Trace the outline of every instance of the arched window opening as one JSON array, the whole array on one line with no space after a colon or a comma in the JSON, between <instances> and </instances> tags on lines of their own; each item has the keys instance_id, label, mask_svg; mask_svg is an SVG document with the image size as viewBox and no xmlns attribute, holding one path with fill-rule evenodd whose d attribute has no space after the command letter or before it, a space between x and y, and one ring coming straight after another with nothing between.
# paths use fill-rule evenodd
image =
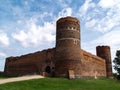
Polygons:
<instances>
[{"instance_id":1,"label":"arched window opening","mask_svg":"<svg viewBox=\"0 0 120 90\"><path fill-rule=\"evenodd\" d=\"M51 69L50 66L48 66L45 68L45 72L50 73L51 73Z\"/></svg>"}]
</instances>

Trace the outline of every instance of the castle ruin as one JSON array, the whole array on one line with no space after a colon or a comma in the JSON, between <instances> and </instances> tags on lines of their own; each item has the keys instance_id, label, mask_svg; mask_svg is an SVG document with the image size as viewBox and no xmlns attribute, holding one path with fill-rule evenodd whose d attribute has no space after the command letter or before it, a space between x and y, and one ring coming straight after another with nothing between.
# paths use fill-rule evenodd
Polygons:
<instances>
[{"instance_id":1,"label":"castle ruin","mask_svg":"<svg viewBox=\"0 0 120 90\"><path fill-rule=\"evenodd\" d=\"M112 77L112 71L111 58L110 47L108 46L97 46L96 48L97 56L85 51L81 49L80 28L80 23L78 19L73 17L65 17L59 19L56 24L56 44L55 48L45 50L32 53L29 54L16 57L10 57L6 58L5 68L4 71L6 75L11 76L19 76L26 75L37 74L47 76L65 77L69 77L71 73L74 78L93 77Z\"/></svg>"}]
</instances>

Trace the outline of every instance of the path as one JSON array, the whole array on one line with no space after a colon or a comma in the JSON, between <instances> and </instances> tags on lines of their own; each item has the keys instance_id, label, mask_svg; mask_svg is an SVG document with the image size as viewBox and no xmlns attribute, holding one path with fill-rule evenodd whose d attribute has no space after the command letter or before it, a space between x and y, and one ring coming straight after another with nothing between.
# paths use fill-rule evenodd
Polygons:
<instances>
[{"instance_id":1,"label":"path","mask_svg":"<svg viewBox=\"0 0 120 90\"><path fill-rule=\"evenodd\" d=\"M0 79L0 84L3 84L11 82L21 81L26 80L34 79L45 78L43 76L37 75L32 75L28 76L24 76L12 78L2 79Z\"/></svg>"}]
</instances>

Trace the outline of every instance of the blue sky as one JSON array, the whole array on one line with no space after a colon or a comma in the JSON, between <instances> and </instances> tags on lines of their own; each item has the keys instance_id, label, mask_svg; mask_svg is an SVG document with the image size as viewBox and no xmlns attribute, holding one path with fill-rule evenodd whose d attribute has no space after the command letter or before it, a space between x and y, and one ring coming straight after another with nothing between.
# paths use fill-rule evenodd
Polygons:
<instances>
[{"instance_id":1,"label":"blue sky","mask_svg":"<svg viewBox=\"0 0 120 90\"><path fill-rule=\"evenodd\" d=\"M1 72L4 68L5 60L6 57L13 56L17 56L29 53L32 53L41 50L49 48L55 47L55 40L56 26L56 22L59 18L67 16L71 16L75 17L79 19L81 23L81 43L82 49L83 49L94 54L96 53L96 49L95 51L96 46L101 45L108 45L111 47L112 59L116 56L115 55L116 50L120 49L120 0L0 0L0 70Z\"/></svg>"}]
</instances>

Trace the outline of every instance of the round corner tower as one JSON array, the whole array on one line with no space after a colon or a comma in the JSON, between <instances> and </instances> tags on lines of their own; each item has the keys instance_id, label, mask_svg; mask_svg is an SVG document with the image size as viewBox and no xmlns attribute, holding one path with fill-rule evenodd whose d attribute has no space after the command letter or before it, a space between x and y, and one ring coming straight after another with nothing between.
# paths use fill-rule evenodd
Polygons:
<instances>
[{"instance_id":1,"label":"round corner tower","mask_svg":"<svg viewBox=\"0 0 120 90\"><path fill-rule=\"evenodd\" d=\"M112 70L111 57L110 47L108 46L97 46L96 49L97 53L97 57L98 56L106 60L106 76L108 77L112 77Z\"/></svg>"},{"instance_id":2,"label":"round corner tower","mask_svg":"<svg viewBox=\"0 0 120 90\"><path fill-rule=\"evenodd\" d=\"M80 68L81 64L80 55L80 23L78 19L73 17L64 17L66 18L61 18L58 20L56 26L57 24L56 39L56 47L55 62L55 72L56 76L63 77L68 77L68 72L69 70L73 70L76 77L80 77L80 72L81 72Z\"/></svg>"}]
</instances>

